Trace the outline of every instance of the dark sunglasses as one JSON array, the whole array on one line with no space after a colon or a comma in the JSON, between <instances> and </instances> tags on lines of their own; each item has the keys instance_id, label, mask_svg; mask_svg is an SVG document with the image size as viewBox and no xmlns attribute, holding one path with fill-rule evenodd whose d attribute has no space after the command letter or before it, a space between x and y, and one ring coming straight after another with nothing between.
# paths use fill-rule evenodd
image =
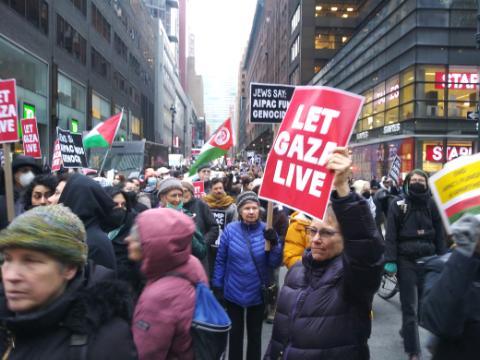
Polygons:
<instances>
[{"instance_id":1,"label":"dark sunglasses","mask_svg":"<svg viewBox=\"0 0 480 360\"><path fill-rule=\"evenodd\" d=\"M331 237L340 232L330 229L326 228L318 229L314 227L305 227L306 231L306 232L309 237L314 238L318 233L319 237L327 238L331 238Z\"/></svg>"}]
</instances>

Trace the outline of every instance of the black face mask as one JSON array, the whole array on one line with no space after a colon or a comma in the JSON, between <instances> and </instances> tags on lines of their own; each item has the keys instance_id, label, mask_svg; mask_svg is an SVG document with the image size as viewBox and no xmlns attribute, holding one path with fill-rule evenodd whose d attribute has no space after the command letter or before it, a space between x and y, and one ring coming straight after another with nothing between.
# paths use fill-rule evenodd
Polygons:
<instances>
[{"instance_id":1,"label":"black face mask","mask_svg":"<svg viewBox=\"0 0 480 360\"><path fill-rule=\"evenodd\" d=\"M104 219L102 223L102 229L107 232L111 231L119 227L124 223L126 216L127 212L125 209L121 208L115 208L110 211L110 212Z\"/></svg>"},{"instance_id":2,"label":"black face mask","mask_svg":"<svg viewBox=\"0 0 480 360\"><path fill-rule=\"evenodd\" d=\"M133 191L127 191L129 192L124 192L124 196L125 195L127 199L126 199L128 203L132 206L132 205L136 204L137 201L136 200L137 193Z\"/></svg>"},{"instance_id":3,"label":"black face mask","mask_svg":"<svg viewBox=\"0 0 480 360\"><path fill-rule=\"evenodd\" d=\"M365 191L361 194L365 199L369 199L371 196L371 195L370 191Z\"/></svg>"},{"instance_id":4,"label":"black face mask","mask_svg":"<svg viewBox=\"0 0 480 360\"><path fill-rule=\"evenodd\" d=\"M409 192L411 192L415 194L420 194L425 192L426 190L426 186L420 183L414 183L409 185Z\"/></svg>"}]
</instances>

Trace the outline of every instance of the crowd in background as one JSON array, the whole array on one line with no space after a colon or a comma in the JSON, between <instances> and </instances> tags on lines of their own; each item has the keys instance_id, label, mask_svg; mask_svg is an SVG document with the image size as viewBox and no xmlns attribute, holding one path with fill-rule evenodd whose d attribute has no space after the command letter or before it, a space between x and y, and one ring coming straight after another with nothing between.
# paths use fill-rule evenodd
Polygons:
<instances>
[{"instance_id":1,"label":"crowd in background","mask_svg":"<svg viewBox=\"0 0 480 360\"><path fill-rule=\"evenodd\" d=\"M419 323L432 332L431 341L435 359L450 359L449 354L462 354L458 359L471 359L478 347L473 339L480 336L479 290L475 285L480 279L480 221L472 216L462 219L453 230L453 238L447 238L439 214L428 187L428 174L415 169L398 185L392 178L351 179L349 154L341 149L333 154L327 166L335 173L335 187L326 217L323 221L274 203L272 227L266 225L268 203L258 197L263 175L261 166L239 163L229 167L201 165L193 177L186 176L186 169L148 168L138 177L113 172L107 177L96 172L62 171L56 174L46 173L31 157L17 156L12 163L15 219L8 227L4 187L0 193L0 245L4 258L2 269L3 290L0 300L1 339L0 352L6 359L27 358L35 352L37 358L64 359L69 352L84 353L85 358L106 359L192 359L193 355L189 330L195 303L195 290L191 283L206 282L225 308L232 321L229 343L229 360L243 359L244 336L247 344L246 359L261 359L261 337L263 320L275 324L265 359L369 359L368 340L371 330L372 299L383 275L398 275L402 316L400 332L408 359L420 359ZM262 295L265 287L278 288L278 270L283 264L289 269L283 288L267 299ZM195 181L203 181L204 194L196 194ZM186 279L169 275L180 272ZM456 248L448 250L453 241Z\"/></svg>"}]
</instances>

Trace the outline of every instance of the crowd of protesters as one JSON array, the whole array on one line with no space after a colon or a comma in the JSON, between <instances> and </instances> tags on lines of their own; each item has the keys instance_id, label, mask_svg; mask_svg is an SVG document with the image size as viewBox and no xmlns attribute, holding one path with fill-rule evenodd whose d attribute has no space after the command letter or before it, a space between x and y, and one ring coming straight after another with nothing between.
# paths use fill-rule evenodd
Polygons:
<instances>
[{"instance_id":1,"label":"crowd of protesters","mask_svg":"<svg viewBox=\"0 0 480 360\"><path fill-rule=\"evenodd\" d=\"M421 359L418 325L430 330L434 359L473 359L477 357L480 332L480 292L477 285L480 280L480 221L474 216L462 218L454 228L453 242L457 246L447 252L447 239L428 187L428 175L420 170L410 172L401 185L386 176L379 179L352 179L350 169L352 164L346 148L336 148L326 165L335 174L334 187L325 219L321 220L274 203L271 226L266 224L268 203L257 196L263 177L262 167L240 163L227 169L206 164L197 168L197 174L190 178L181 170L146 168L139 177L116 173L109 179L93 171L84 173L64 171L55 174L45 171L32 158L17 155L12 164L15 218L8 223L5 189L0 189L0 247L3 259L0 298L0 354L3 359L194 359L190 329L195 303L195 289L191 283L203 282L208 285L233 321L229 339L229 359L338 359L368 359L373 297L384 274L398 276L402 317L400 332L407 357L412 360ZM283 264L289 269L282 289L267 299L264 295L265 286L278 287L278 270ZM262 325L264 320L273 324L273 330L266 354L262 354ZM204 194L196 192L195 181L203 181ZM173 277L172 273L180 273L186 278Z\"/></svg>"}]
</instances>

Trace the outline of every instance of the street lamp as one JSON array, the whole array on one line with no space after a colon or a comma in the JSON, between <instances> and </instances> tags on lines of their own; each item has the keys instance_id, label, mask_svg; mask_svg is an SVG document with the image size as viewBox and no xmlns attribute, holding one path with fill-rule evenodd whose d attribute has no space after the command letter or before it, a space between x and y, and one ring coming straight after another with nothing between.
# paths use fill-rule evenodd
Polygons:
<instances>
[{"instance_id":1,"label":"street lamp","mask_svg":"<svg viewBox=\"0 0 480 360\"><path fill-rule=\"evenodd\" d=\"M171 153L173 153L174 147L174 124L175 120L176 108L174 104L172 104L169 110L170 110L171 114Z\"/></svg>"}]
</instances>

